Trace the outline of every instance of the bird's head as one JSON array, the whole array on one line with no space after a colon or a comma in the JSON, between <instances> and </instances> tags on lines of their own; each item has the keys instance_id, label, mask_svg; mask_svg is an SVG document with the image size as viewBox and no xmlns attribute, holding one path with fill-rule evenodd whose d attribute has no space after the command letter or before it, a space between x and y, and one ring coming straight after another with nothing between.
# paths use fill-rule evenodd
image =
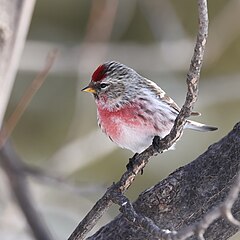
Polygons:
<instances>
[{"instance_id":1,"label":"bird's head","mask_svg":"<svg viewBox=\"0 0 240 240\"><path fill-rule=\"evenodd\" d=\"M88 86L82 89L82 91L93 93L94 96L97 103L105 105L105 107L115 107L119 108L122 104L128 100L127 98L128 94L127 93L129 89L129 85L131 85L133 75L137 73L130 68L120 63L113 61L110 62L107 62L99 66L93 73L91 81Z\"/></svg>"}]
</instances>

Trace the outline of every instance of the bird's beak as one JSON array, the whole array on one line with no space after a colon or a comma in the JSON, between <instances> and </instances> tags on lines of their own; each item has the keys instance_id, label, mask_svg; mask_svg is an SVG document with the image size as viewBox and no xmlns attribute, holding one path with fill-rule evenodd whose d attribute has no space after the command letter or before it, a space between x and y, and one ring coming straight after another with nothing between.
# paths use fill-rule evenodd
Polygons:
<instances>
[{"instance_id":1,"label":"bird's beak","mask_svg":"<svg viewBox=\"0 0 240 240\"><path fill-rule=\"evenodd\" d=\"M96 94L96 90L93 88L89 86L88 86L84 88L80 91L83 91L91 93Z\"/></svg>"}]
</instances>

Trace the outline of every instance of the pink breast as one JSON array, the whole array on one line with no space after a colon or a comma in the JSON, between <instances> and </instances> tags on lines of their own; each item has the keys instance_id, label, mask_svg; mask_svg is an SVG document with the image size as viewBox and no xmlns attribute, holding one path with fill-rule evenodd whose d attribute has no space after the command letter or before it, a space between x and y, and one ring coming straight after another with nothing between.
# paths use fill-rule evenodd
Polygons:
<instances>
[{"instance_id":1,"label":"pink breast","mask_svg":"<svg viewBox=\"0 0 240 240\"><path fill-rule=\"evenodd\" d=\"M141 112L143 112L139 107L132 105L134 106L129 106L122 108L118 110L112 111L98 107L98 115L100 124L103 131L111 138L115 141L118 140L121 135L122 131L123 125L126 125L133 128L140 127L144 125L144 119ZM141 116L143 117L138 117Z\"/></svg>"}]
</instances>

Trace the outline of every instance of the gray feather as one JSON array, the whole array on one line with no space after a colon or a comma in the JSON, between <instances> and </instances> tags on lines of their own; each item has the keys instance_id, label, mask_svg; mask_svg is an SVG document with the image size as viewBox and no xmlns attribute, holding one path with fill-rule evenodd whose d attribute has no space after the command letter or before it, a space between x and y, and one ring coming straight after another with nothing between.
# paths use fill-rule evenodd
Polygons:
<instances>
[{"instance_id":1,"label":"gray feather","mask_svg":"<svg viewBox=\"0 0 240 240\"><path fill-rule=\"evenodd\" d=\"M188 128L194 130L203 132L210 131L214 131L218 129L217 127L207 125L197 122L191 120L187 120L187 122L185 126L185 128Z\"/></svg>"}]
</instances>

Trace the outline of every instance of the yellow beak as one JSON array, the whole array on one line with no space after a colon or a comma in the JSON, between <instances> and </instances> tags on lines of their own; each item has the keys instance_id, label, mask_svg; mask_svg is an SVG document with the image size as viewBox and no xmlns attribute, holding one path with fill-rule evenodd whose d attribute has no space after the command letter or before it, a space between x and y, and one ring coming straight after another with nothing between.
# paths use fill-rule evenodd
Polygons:
<instances>
[{"instance_id":1,"label":"yellow beak","mask_svg":"<svg viewBox=\"0 0 240 240\"><path fill-rule=\"evenodd\" d=\"M88 86L84 88L81 90L83 91L91 93L94 93L95 95L96 91L96 90L91 87Z\"/></svg>"}]
</instances>

